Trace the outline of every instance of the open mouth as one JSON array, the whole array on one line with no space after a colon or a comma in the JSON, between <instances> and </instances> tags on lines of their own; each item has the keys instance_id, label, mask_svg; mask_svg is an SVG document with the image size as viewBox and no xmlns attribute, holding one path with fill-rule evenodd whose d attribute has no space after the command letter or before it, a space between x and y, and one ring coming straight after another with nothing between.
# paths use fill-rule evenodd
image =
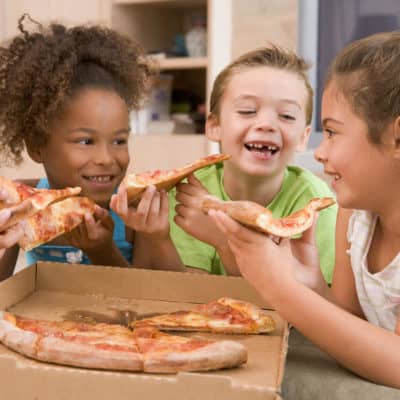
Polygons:
<instances>
[{"instance_id":1,"label":"open mouth","mask_svg":"<svg viewBox=\"0 0 400 400\"><path fill-rule=\"evenodd\" d=\"M278 146L270 144L266 144L254 142L255 143L249 143L245 144L245 147L248 151L253 152L259 153L265 155L273 155L277 153L280 149Z\"/></svg>"},{"instance_id":2,"label":"open mouth","mask_svg":"<svg viewBox=\"0 0 400 400\"><path fill-rule=\"evenodd\" d=\"M112 175L95 175L93 176L84 176L84 178L94 183L105 184L109 183L113 180L114 176Z\"/></svg>"}]
</instances>

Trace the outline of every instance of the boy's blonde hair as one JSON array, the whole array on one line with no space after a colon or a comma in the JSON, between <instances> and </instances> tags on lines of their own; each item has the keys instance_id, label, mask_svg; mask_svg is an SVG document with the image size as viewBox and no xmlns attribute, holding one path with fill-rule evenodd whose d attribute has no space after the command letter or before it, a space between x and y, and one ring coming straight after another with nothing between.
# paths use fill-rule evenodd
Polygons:
<instances>
[{"instance_id":1,"label":"boy's blonde hair","mask_svg":"<svg viewBox=\"0 0 400 400\"><path fill-rule=\"evenodd\" d=\"M335 58L328 72L325 88L334 80L341 92L352 107L354 112L365 121L368 127L368 136L372 143L381 144L381 136L388 124L395 119L400 116L400 31L375 34L351 43L342 50Z\"/></svg>"},{"instance_id":2,"label":"boy's blonde hair","mask_svg":"<svg viewBox=\"0 0 400 400\"><path fill-rule=\"evenodd\" d=\"M230 79L238 72L252 68L258 68L264 66L288 71L297 75L304 83L307 91L306 118L307 125L311 123L313 108L313 91L306 73L310 66L306 61L291 51L274 45L270 45L272 46L259 48L244 54L232 62L219 73L214 82L210 99L210 112L218 117L220 110L220 103Z\"/></svg>"}]
</instances>

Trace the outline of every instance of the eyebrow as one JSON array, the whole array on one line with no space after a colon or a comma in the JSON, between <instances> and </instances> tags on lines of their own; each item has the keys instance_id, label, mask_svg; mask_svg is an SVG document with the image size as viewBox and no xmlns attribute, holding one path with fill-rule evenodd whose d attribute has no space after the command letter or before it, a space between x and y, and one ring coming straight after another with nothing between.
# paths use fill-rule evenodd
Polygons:
<instances>
[{"instance_id":1,"label":"eyebrow","mask_svg":"<svg viewBox=\"0 0 400 400\"><path fill-rule=\"evenodd\" d=\"M91 134L95 134L97 131L94 129L84 127L80 127L78 128L72 129L66 132L71 134L73 133L76 133L83 132ZM126 128L122 128L112 133L116 134L125 133L129 134L131 130L130 126Z\"/></svg>"},{"instance_id":2,"label":"eyebrow","mask_svg":"<svg viewBox=\"0 0 400 400\"><path fill-rule=\"evenodd\" d=\"M301 106L298 102L294 100L288 99L282 98L284 99L277 99L278 102L282 102L294 105L295 106L301 110L302 110ZM241 100L248 99L257 99L258 97L259 96L249 95L241 95L234 99L234 101L235 103Z\"/></svg>"},{"instance_id":3,"label":"eyebrow","mask_svg":"<svg viewBox=\"0 0 400 400\"><path fill-rule=\"evenodd\" d=\"M322 121L322 125L324 126L328 123L330 122L335 123L342 125L344 125L343 122L340 121L333 118L324 118Z\"/></svg>"}]
</instances>

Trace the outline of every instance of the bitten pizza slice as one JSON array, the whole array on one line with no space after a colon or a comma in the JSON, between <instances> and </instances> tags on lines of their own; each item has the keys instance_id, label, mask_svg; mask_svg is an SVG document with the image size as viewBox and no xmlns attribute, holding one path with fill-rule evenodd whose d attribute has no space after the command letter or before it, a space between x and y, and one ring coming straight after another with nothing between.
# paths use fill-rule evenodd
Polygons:
<instances>
[{"instance_id":1,"label":"bitten pizza slice","mask_svg":"<svg viewBox=\"0 0 400 400\"><path fill-rule=\"evenodd\" d=\"M0 209L7 207L11 210L11 215L2 229L6 229L21 220L32 216L54 203L63 199L78 195L81 191L81 187L70 187L58 190L46 189L37 189L18 182L11 181L3 177L0 177L0 188L6 192L6 200L0 202Z\"/></svg>"},{"instance_id":2,"label":"bitten pizza slice","mask_svg":"<svg viewBox=\"0 0 400 400\"><path fill-rule=\"evenodd\" d=\"M71 197L52 204L43 210L32 216L19 222L23 229L24 233L18 243L21 248L25 250L29 250L53 239L65 233L70 231L83 222L84 216L87 213L93 214L95 210L95 203L87 197Z\"/></svg>"},{"instance_id":3,"label":"bitten pizza slice","mask_svg":"<svg viewBox=\"0 0 400 400\"><path fill-rule=\"evenodd\" d=\"M206 371L239 366L247 361L247 351L242 344L228 340L216 341L200 338L191 338L174 336L159 332L155 328L149 327L138 329L132 332L127 327L102 323L89 324L70 321L51 321L34 319L22 317L6 312L0 312L0 341L9 348L31 358L41 361L80 367L116 370L139 371L154 373L174 373L182 371Z\"/></svg>"},{"instance_id":4,"label":"bitten pizza slice","mask_svg":"<svg viewBox=\"0 0 400 400\"><path fill-rule=\"evenodd\" d=\"M263 233L270 234L280 237L290 237L301 233L310 228L313 222L315 213L334 204L334 199L328 197L311 199L307 205L303 208L286 217L276 219L269 210L256 203L249 201L223 201L211 196L207 196L203 201L202 207L203 211L207 213L210 209L222 211L238 222L246 226Z\"/></svg>"},{"instance_id":5,"label":"bitten pizza slice","mask_svg":"<svg viewBox=\"0 0 400 400\"><path fill-rule=\"evenodd\" d=\"M244 346L237 342L230 340L220 340L216 341L203 338L185 337L172 335L160 332L153 327L147 326L135 328L133 331L139 351L143 356L143 368L144 372L160 373L171 373L179 371L207 371L240 366L247 361L247 352Z\"/></svg>"},{"instance_id":6,"label":"bitten pizza slice","mask_svg":"<svg viewBox=\"0 0 400 400\"><path fill-rule=\"evenodd\" d=\"M200 305L191 310L174 312L134 321L130 324L136 329L140 327L152 326L162 330L185 331L198 331L219 333L240 334L250 334L267 333L275 330L275 320L266 312L260 308L250 303L225 297L209 303Z\"/></svg>"},{"instance_id":7,"label":"bitten pizza slice","mask_svg":"<svg viewBox=\"0 0 400 400\"><path fill-rule=\"evenodd\" d=\"M131 204L137 204L146 188L150 185L155 185L158 190L169 190L171 189L188 176L195 171L201 168L227 160L231 156L224 154L215 154L198 160L181 168L165 171L158 170L147 172L140 174L130 174L126 176L123 182L127 190L128 202Z\"/></svg>"}]
</instances>

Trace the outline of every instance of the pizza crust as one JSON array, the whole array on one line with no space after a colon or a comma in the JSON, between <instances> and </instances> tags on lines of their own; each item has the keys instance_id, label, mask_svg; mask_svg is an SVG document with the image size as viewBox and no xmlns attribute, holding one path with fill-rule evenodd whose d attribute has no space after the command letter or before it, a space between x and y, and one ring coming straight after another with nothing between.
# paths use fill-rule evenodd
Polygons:
<instances>
[{"instance_id":1,"label":"pizza crust","mask_svg":"<svg viewBox=\"0 0 400 400\"><path fill-rule=\"evenodd\" d=\"M170 373L177 370L182 371L209 371L218 369L235 367L241 365L247 361L247 352L242 344L232 341L221 341L208 344L201 348L192 351L180 352L150 353L145 356L144 367L144 372L161 373Z\"/></svg>"},{"instance_id":2,"label":"pizza crust","mask_svg":"<svg viewBox=\"0 0 400 400\"><path fill-rule=\"evenodd\" d=\"M214 154L197 160L180 168L168 171L158 171L146 172L142 174L130 174L125 177L122 183L126 188L128 200L129 204L138 204L146 188L151 185L155 185L158 190L165 190L167 191L171 189L188 176L195 171L201 168L224 161L230 158L230 156L225 154Z\"/></svg>"},{"instance_id":3,"label":"pizza crust","mask_svg":"<svg viewBox=\"0 0 400 400\"><path fill-rule=\"evenodd\" d=\"M203 201L202 206L202 210L207 213L211 210L215 210L222 211L241 224L265 234L271 234L280 237L290 237L301 233L310 228L313 222L315 213L336 203L331 197L311 199L305 207L286 217L278 218L274 218L271 211L254 202L248 201L223 201L213 196L206 196Z\"/></svg>"},{"instance_id":4,"label":"pizza crust","mask_svg":"<svg viewBox=\"0 0 400 400\"><path fill-rule=\"evenodd\" d=\"M81 343L64 340L56 337L49 336L41 339L36 354L33 358L43 361L58 364L90 368L132 371L143 371L143 360L141 354L133 352L117 351L96 348L94 345L88 345Z\"/></svg>"},{"instance_id":5,"label":"pizza crust","mask_svg":"<svg viewBox=\"0 0 400 400\"><path fill-rule=\"evenodd\" d=\"M0 312L0 341L9 348L21 354L40 361L64 365L98 369L132 371L140 371L152 373L174 373L182 371L206 371L239 366L247 361L247 351L242 344L232 341L222 341L216 342L200 339L194 340L194 349L190 350L192 339L164 334L154 329L150 331L150 336L141 337L140 333L130 332L126 327L103 324L96 324L92 330L90 325L76 324L82 329L82 325L87 326L83 330L74 329L74 323L56 322L51 326L52 322L44 321L28 320L34 327L36 322L39 329L44 329L45 334L36 333L17 326L17 317L5 312ZM162 350L157 350L160 343ZM150 349L154 345L154 350Z\"/></svg>"}]
</instances>

